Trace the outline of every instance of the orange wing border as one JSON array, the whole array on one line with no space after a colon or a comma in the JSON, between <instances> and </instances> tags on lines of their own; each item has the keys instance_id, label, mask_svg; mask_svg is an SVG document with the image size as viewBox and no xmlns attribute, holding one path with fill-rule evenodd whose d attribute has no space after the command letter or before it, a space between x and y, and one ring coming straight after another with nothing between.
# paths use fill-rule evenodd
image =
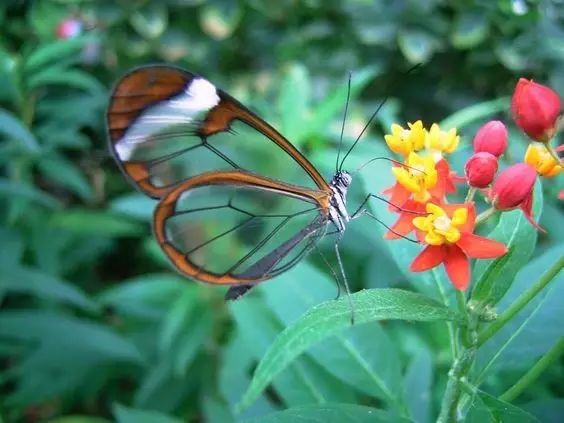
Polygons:
<instances>
[{"instance_id":1,"label":"orange wing border","mask_svg":"<svg viewBox=\"0 0 564 423\"><path fill-rule=\"evenodd\" d=\"M224 185L245 186L274 191L278 191L282 195L294 196L314 203L320 209L320 214L328 219L330 206L330 196L327 192L319 190L310 190L253 174L242 170L207 172L193 177L176 186L158 203L153 216L153 230L158 243L171 262L179 272L195 280L216 285L244 285L255 284L274 277L266 273L258 278L241 278L228 274L220 275L209 272L191 263L187 256L169 242L166 232L166 221L175 214L175 207L181 195L196 187L215 185Z\"/></svg>"}]
</instances>

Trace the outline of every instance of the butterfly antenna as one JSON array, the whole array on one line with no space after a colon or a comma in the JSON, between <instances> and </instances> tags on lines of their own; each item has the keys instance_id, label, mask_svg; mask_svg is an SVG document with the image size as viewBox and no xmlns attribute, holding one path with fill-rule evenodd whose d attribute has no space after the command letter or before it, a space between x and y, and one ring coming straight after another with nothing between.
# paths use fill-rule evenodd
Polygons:
<instances>
[{"instance_id":1,"label":"butterfly antenna","mask_svg":"<svg viewBox=\"0 0 564 423\"><path fill-rule=\"evenodd\" d=\"M344 115L342 123L341 132L340 137L335 171L338 172L339 168L340 153L341 153L343 142L344 131L348 110L349 103L350 99L351 89L352 71L349 71L348 76L348 81L347 96L345 106Z\"/></svg>"},{"instance_id":2,"label":"butterfly antenna","mask_svg":"<svg viewBox=\"0 0 564 423\"><path fill-rule=\"evenodd\" d=\"M369 160L360 166L352 172L353 175L357 173L367 166L376 161L380 160L384 160L389 161L397 165L411 170L415 172L421 172L422 174L426 174L424 170L418 169L410 166L402 162L392 158L384 157L376 157Z\"/></svg>"},{"instance_id":3,"label":"butterfly antenna","mask_svg":"<svg viewBox=\"0 0 564 423\"><path fill-rule=\"evenodd\" d=\"M390 97L390 93L393 92L401 78L398 78L393 81L391 86L388 91L388 93L373 113L352 145L347 151L340 164L338 169L341 170L347 157L352 151L360 140L363 135L377 115L382 108L386 103ZM421 63L411 67L405 74L405 76L412 72L421 66Z\"/></svg>"}]
</instances>

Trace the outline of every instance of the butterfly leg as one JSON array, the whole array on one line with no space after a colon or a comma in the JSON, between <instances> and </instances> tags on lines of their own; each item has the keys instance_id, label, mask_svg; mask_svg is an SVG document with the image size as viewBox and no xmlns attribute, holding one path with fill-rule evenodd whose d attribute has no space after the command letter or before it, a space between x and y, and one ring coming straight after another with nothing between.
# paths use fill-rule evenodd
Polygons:
<instances>
[{"instance_id":1,"label":"butterfly leg","mask_svg":"<svg viewBox=\"0 0 564 423\"><path fill-rule=\"evenodd\" d=\"M355 312L353 304L349 286L348 281L343 265L339 249L339 244L343 235L343 231L337 237L336 241L334 246L338 264L340 269L349 304L351 311L351 325L354 325L355 321Z\"/></svg>"},{"instance_id":2,"label":"butterfly leg","mask_svg":"<svg viewBox=\"0 0 564 423\"><path fill-rule=\"evenodd\" d=\"M316 245L315 247L316 251L318 252L329 269L332 274L337 286L337 296L336 294L335 300L339 299L341 295L341 283L337 274L333 267L329 262L325 255L322 252Z\"/></svg>"}]
</instances>

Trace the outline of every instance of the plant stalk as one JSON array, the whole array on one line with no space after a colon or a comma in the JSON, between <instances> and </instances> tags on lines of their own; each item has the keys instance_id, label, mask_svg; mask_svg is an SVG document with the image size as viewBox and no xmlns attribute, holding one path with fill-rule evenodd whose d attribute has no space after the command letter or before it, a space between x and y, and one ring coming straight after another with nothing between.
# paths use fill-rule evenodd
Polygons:
<instances>
[{"instance_id":1,"label":"plant stalk","mask_svg":"<svg viewBox=\"0 0 564 423\"><path fill-rule=\"evenodd\" d=\"M479 347L482 345L495 334L517 314L534 298L553 280L564 267L564 255L562 255L540 276L538 280L519 296L516 301L511 304L498 318L479 334L477 346Z\"/></svg>"}]
</instances>

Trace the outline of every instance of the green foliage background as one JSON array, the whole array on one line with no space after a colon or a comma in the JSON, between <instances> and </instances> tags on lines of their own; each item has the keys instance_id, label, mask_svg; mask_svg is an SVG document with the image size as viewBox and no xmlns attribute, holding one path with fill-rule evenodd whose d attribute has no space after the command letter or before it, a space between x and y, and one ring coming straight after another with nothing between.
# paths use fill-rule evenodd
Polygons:
<instances>
[{"instance_id":1,"label":"green foliage background","mask_svg":"<svg viewBox=\"0 0 564 423\"><path fill-rule=\"evenodd\" d=\"M261 286L255 294L233 304L223 303L223 289L192 283L175 274L152 239L149 223L154 203L129 186L109 156L103 120L109 89L117 78L133 66L155 62L173 63L204 75L261 114L306 153L329 178L334 167L349 69L353 71L353 96L344 145L349 145L386 94L391 96L348 162L351 168L375 156L390 156L382 138L392 122L404 123L418 119L460 127L463 146L451 161L460 173L476 128L490 117L509 121L508 98L519 76L531 77L564 94L564 6L561 1L401 0L396 1L198 0L99 1L77 0L18 0L0 4L0 405L0 422L154 422L309 421L313 415L328 423L345 412L351 421L433 421L438 411L451 359L445 322L414 324L384 320L356 326L313 346L278 374L254 403L237 415L234 408L249 386L255 367L279 333L308 309L335 296L336 288L325 263L315 254L287 274ZM541 297L483 347L476 371L485 392L477 399L468 421L497 413L495 397L506 390L563 335L564 278L561 274ZM343 245L344 264L354 289L401 286L451 303L453 290L440 272L412 276L405 271L417 248L402 242L383 242L383 228L371 220L351 224ZM501 311L553 262L564 254L563 207L555 198L564 185L561 178L536 187L545 194L540 223L547 229L533 249L537 234L524 235L524 256L513 260L507 293L497 305ZM517 421L561 422L564 415L564 364L561 359L515 402L530 414L516 411ZM359 176L357 193L380 192L392 183L389 164L379 163ZM66 18L83 21L83 34L62 41L56 35L56 29ZM512 126L507 163L521 160L527 142ZM394 220L377 202L372 208L386 223ZM515 213L498 231L524 224ZM407 77L404 71L419 61L424 66ZM383 409L368 415L360 405ZM536 212L540 213L543 196L538 193ZM291 407L289 415L268 414ZM331 244L321 247L331 257ZM484 265L475 269L477 275L485 273ZM418 320L416 310L406 318Z\"/></svg>"}]
</instances>

